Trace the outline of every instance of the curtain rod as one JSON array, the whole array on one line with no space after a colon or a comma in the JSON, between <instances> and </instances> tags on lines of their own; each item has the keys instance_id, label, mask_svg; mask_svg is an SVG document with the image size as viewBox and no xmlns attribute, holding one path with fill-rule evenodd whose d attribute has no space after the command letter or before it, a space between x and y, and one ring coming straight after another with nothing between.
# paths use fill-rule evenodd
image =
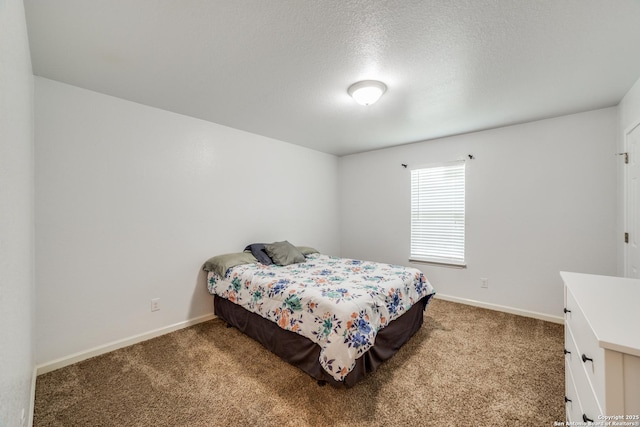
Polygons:
<instances>
[{"instance_id":1,"label":"curtain rod","mask_svg":"<svg viewBox=\"0 0 640 427\"><path fill-rule=\"evenodd\" d=\"M468 154L467 156L469 160L472 160L476 158L472 155L472 154ZM401 166L406 169L408 166L408 164L404 163L402 163ZM465 159L460 159L463 161L465 161Z\"/></svg>"}]
</instances>

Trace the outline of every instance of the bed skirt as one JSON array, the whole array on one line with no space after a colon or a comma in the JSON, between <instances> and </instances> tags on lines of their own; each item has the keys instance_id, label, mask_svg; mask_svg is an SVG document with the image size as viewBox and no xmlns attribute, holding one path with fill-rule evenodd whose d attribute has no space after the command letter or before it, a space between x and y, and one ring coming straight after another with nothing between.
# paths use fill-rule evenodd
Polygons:
<instances>
[{"instance_id":1,"label":"bed skirt","mask_svg":"<svg viewBox=\"0 0 640 427\"><path fill-rule=\"evenodd\" d=\"M216 316L262 344L266 348L287 362L297 367L318 381L325 382L337 387L341 386L352 387L368 373L374 372L380 364L394 355L420 328L423 322L423 312L432 294L423 298L404 314L391 322L377 333L374 346L358 359L354 368L342 381L337 381L323 369L319 362L320 348L316 343L301 335L281 328L276 324L225 299L214 295L214 311Z\"/></svg>"}]
</instances>

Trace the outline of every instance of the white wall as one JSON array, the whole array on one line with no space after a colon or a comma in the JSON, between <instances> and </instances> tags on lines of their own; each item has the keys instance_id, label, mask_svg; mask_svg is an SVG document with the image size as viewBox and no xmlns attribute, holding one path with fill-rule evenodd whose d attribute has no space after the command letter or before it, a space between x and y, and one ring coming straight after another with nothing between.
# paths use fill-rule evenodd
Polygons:
<instances>
[{"instance_id":1,"label":"white wall","mask_svg":"<svg viewBox=\"0 0 640 427\"><path fill-rule=\"evenodd\" d=\"M466 252L468 268L460 269L414 264L424 272L440 294L510 307L551 316L560 316L563 302L561 270L603 274L616 274L615 224L616 220L616 107L601 110L348 156L340 158L341 210L341 252L343 256L409 265L410 225L410 171L401 167L401 162L412 166L461 159L470 153L476 157L467 163L466 225ZM480 289L480 277L489 278L489 289Z\"/></svg>"},{"instance_id":2,"label":"white wall","mask_svg":"<svg viewBox=\"0 0 640 427\"><path fill-rule=\"evenodd\" d=\"M156 109L41 78L36 78L35 172L36 230L37 344L36 363L42 364L99 346L212 313L212 299L207 292L201 266L206 259L217 254L242 251L247 243L287 239L295 244L313 246L327 253L338 253L338 162L337 157L196 119ZM161 311L150 312L150 299L160 297Z\"/></svg>"},{"instance_id":3,"label":"white wall","mask_svg":"<svg viewBox=\"0 0 640 427\"><path fill-rule=\"evenodd\" d=\"M619 111L618 140L618 152L625 152L625 134L632 126L637 125L640 121L640 79L639 79L621 101L618 107ZM618 211L618 217L616 235L621 237L625 231L624 216L624 162L618 161L618 203L617 207ZM624 276L624 257L625 245L620 237L617 241L618 257L618 275Z\"/></svg>"},{"instance_id":4,"label":"white wall","mask_svg":"<svg viewBox=\"0 0 640 427\"><path fill-rule=\"evenodd\" d=\"M21 0L0 1L0 426L20 426L23 410L25 419L29 417L33 363L33 310L34 298L33 275L33 80L23 4Z\"/></svg>"}]
</instances>

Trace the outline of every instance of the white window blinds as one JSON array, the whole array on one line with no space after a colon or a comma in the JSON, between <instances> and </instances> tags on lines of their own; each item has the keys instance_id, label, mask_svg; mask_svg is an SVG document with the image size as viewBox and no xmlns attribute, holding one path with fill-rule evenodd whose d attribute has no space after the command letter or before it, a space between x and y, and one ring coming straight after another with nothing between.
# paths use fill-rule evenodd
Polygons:
<instances>
[{"instance_id":1,"label":"white window blinds","mask_svg":"<svg viewBox=\"0 0 640 427\"><path fill-rule=\"evenodd\" d=\"M411 170L411 260L457 265L463 266L465 262L465 163L462 161L430 167Z\"/></svg>"}]
</instances>

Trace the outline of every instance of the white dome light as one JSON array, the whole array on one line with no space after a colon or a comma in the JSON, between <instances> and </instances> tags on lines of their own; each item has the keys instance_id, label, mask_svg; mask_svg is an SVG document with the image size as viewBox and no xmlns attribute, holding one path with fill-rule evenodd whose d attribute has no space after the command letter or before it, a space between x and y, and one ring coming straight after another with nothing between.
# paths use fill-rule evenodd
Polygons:
<instances>
[{"instance_id":1,"label":"white dome light","mask_svg":"<svg viewBox=\"0 0 640 427\"><path fill-rule=\"evenodd\" d=\"M358 103L366 106L375 103L382 95L386 90L386 85L379 81L368 80L366 81L362 81L355 83L348 88L349 95Z\"/></svg>"}]
</instances>

